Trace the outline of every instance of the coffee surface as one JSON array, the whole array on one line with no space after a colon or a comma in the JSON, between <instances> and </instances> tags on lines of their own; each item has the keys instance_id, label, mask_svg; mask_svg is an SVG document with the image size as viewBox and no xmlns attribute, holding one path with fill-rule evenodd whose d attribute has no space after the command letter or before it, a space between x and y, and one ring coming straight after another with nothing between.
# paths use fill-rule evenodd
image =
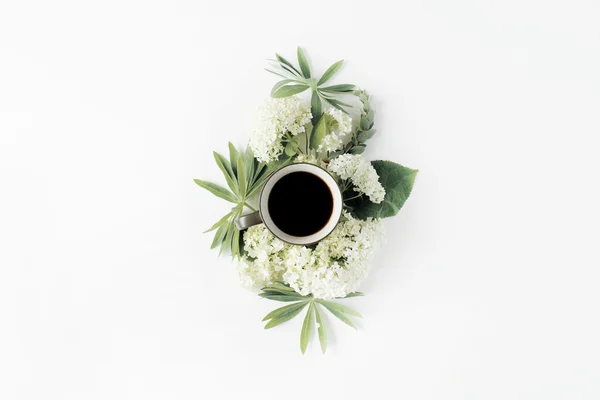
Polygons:
<instances>
[{"instance_id":1,"label":"coffee surface","mask_svg":"<svg viewBox=\"0 0 600 400\"><path fill-rule=\"evenodd\" d=\"M299 237L308 236L321 230L328 222L333 211L333 197L329 188L325 182L316 175L306 172L293 172L283 177L275 183L269 195L268 206L270 215L275 225L281 230L289 235Z\"/></svg>"}]
</instances>

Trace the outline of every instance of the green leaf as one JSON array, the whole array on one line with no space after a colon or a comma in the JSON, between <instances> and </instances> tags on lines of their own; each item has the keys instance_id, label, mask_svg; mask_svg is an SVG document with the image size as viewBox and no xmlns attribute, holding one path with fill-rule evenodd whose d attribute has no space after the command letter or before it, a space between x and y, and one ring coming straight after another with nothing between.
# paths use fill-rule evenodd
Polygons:
<instances>
[{"instance_id":1,"label":"green leaf","mask_svg":"<svg viewBox=\"0 0 600 400\"><path fill-rule=\"evenodd\" d=\"M311 112L313 117L312 119L314 125L321 117L322 113L322 102L317 92L316 91L312 93L311 102Z\"/></svg>"},{"instance_id":2,"label":"green leaf","mask_svg":"<svg viewBox=\"0 0 600 400\"><path fill-rule=\"evenodd\" d=\"M296 293L294 289L293 288L289 286L279 282L276 282L265 288L262 289L264 290L271 289L275 289L283 292Z\"/></svg>"},{"instance_id":3,"label":"green leaf","mask_svg":"<svg viewBox=\"0 0 600 400\"><path fill-rule=\"evenodd\" d=\"M350 293L343 298L348 298L355 297L364 296L364 293L360 292L354 292Z\"/></svg>"},{"instance_id":4,"label":"green leaf","mask_svg":"<svg viewBox=\"0 0 600 400\"><path fill-rule=\"evenodd\" d=\"M237 203L238 201L235 195L226 189L219 185L212 183L196 179L193 181L199 186L211 192L216 196L226 200L233 203Z\"/></svg>"},{"instance_id":5,"label":"green leaf","mask_svg":"<svg viewBox=\"0 0 600 400\"><path fill-rule=\"evenodd\" d=\"M336 74L343 64L344 60L340 60L328 68L323 75L319 80L317 84L317 86L319 86L323 84Z\"/></svg>"},{"instance_id":6,"label":"green leaf","mask_svg":"<svg viewBox=\"0 0 600 400\"><path fill-rule=\"evenodd\" d=\"M335 308L329 306L329 304L322 301L316 300L322 305L336 317L351 327L355 329L357 329L356 327L349 318L348 318L342 313Z\"/></svg>"},{"instance_id":7,"label":"green leaf","mask_svg":"<svg viewBox=\"0 0 600 400\"><path fill-rule=\"evenodd\" d=\"M296 296L280 294L270 293L259 293L259 296L267 299L276 301L285 302L290 302L301 301L305 300L305 298L300 296Z\"/></svg>"},{"instance_id":8,"label":"green leaf","mask_svg":"<svg viewBox=\"0 0 600 400\"><path fill-rule=\"evenodd\" d=\"M286 155L290 156L288 157L293 157L298 151L298 143L293 141L291 141L287 143L284 150Z\"/></svg>"},{"instance_id":9,"label":"green leaf","mask_svg":"<svg viewBox=\"0 0 600 400\"><path fill-rule=\"evenodd\" d=\"M244 156L245 158L244 160L246 176L246 191L249 190L254 181L255 171L255 161L253 153L249 145L246 149ZM246 196L248 193L242 193Z\"/></svg>"},{"instance_id":10,"label":"green leaf","mask_svg":"<svg viewBox=\"0 0 600 400\"><path fill-rule=\"evenodd\" d=\"M233 221L231 221L229 225L227 227L227 233L225 237L225 239L220 248L219 256L223 251L231 251L232 249L232 241L234 233L234 231L238 230L233 225Z\"/></svg>"},{"instance_id":11,"label":"green leaf","mask_svg":"<svg viewBox=\"0 0 600 400\"><path fill-rule=\"evenodd\" d=\"M324 97L327 102L335 108L341 111L346 114L349 114L348 111L343 108L340 104L341 102L337 100L330 98L329 98L325 96L326 97Z\"/></svg>"},{"instance_id":12,"label":"green leaf","mask_svg":"<svg viewBox=\"0 0 600 400\"><path fill-rule=\"evenodd\" d=\"M320 88L319 89L319 90L328 92L339 93L344 93L351 92L355 89L355 85L349 84L337 84L339 85L334 85L326 87Z\"/></svg>"},{"instance_id":13,"label":"green leaf","mask_svg":"<svg viewBox=\"0 0 600 400\"><path fill-rule=\"evenodd\" d=\"M290 68L299 76L301 76L301 73L288 61L284 58L278 54L276 52L276 57L279 62L283 64L284 64Z\"/></svg>"},{"instance_id":14,"label":"green leaf","mask_svg":"<svg viewBox=\"0 0 600 400\"><path fill-rule=\"evenodd\" d=\"M328 134L327 121L328 114L323 114L312 133L310 140L310 148L317 149L327 134Z\"/></svg>"},{"instance_id":15,"label":"green leaf","mask_svg":"<svg viewBox=\"0 0 600 400\"><path fill-rule=\"evenodd\" d=\"M237 165L238 151L234 145L230 142L228 144L229 149L230 163L231 168L235 177L237 176Z\"/></svg>"},{"instance_id":16,"label":"green leaf","mask_svg":"<svg viewBox=\"0 0 600 400\"><path fill-rule=\"evenodd\" d=\"M236 176L233 171L232 167L229 161L223 156L217 152L213 152L214 157L217 164L219 168L222 172L231 191L239 198L239 189Z\"/></svg>"},{"instance_id":17,"label":"green leaf","mask_svg":"<svg viewBox=\"0 0 600 400\"><path fill-rule=\"evenodd\" d=\"M291 319L300 313L308 303L308 301L303 301L282 307L275 310L268 314L263 320L264 321L271 320L265 325L264 329L269 329L274 327L278 325Z\"/></svg>"},{"instance_id":18,"label":"green leaf","mask_svg":"<svg viewBox=\"0 0 600 400\"><path fill-rule=\"evenodd\" d=\"M360 203L355 205L354 214L359 218L364 219L368 217L379 218L384 218L396 215L403 205L411 193L418 170L411 169L390 161L373 161L372 164L379 176L379 180L386 192L384 199L381 203L377 204L373 203L366 198Z\"/></svg>"},{"instance_id":19,"label":"green leaf","mask_svg":"<svg viewBox=\"0 0 600 400\"><path fill-rule=\"evenodd\" d=\"M268 178L277 170L290 163L291 163L291 159L287 159L283 161L278 161L270 162L264 172L261 176L254 184L251 190L248 192L247 197L248 198L252 196L256 193L262 189L262 187Z\"/></svg>"},{"instance_id":20,"label":"green leaf","mask_svg":"<svg viewBox=\"0 0 600 400\"><path fill-rule=\"evenodd\" d=\"M282 98L291 96L302 92L308 89L310 87L307 85L302 84L300 85L289 85L283 86L279 88L274 92L270 95L274 98Z\"/></svg>"},{"instance_id":21,"label":"green leaf","mask_svg":"<svg viewBox=\"0 0 600 400\"><path fill-rule=\"evenodd\" d=\"M314 304L311 302L307 311L303 324L301 332L300 343L302 354L304 354L312 335L313 330L314 318Z\"/></svg>"},{"instance_id":22,"label":"green leaf","mask_svg":"<svg viewBox=\"0 0 600 400\"><path fill-rule=\"evenodd\" d=\"M369 130L363 131L358 134L358 141L360 142L364 142L373 137L376 132L376 130L375 129L371 129Z\"/></svg>"},{"instance_id":23,"label":"green leaf","mask_svg":"<svg viewBox=\"0 0 600 400\"><path fill-rule=\"evenodd\" d=\"M276 91L276 90L285 85L297 81L290 79L286 79L276 83L273 87L271 91L271 97Z\"/></svg>"},{"instance_id":24,"label":"green leaf","mask_svg":"<svg viewBox=\"0 0 600 400\"><path fill-rule=\"evenodd\" d=\"M349 149L348 153L353 154L362 154L365 150L365 146L359 145L360 146L355 146Z\"/></svg>"},{"instance_id":25,"label":"green leaf","mask_svg":"<svg viewBox=\"0 0 600 400\"><path fill-rule=\"evenodd\" d=\"M298 46L297 53L298 60L303 76L308 79L311 78L311 75L309 66L306 58L303 51L300 46Z\"/></svg>"},{"instance_id":26,"label":"green leaf","mask_svg":"<svg viewBox=\"0 0 600 400\"><path fill-rule=\"evenodd\" d=\"M233 212L230 212L223 217L217 222L209 229L203 232L203 233L207 233L216 229L225 223L233 214Z\"/></svg>"},{"instance_id":27,"label":"green leaf","mask_svg":"<svg viewBox=\"0 0 600 400\"><path fill-rule=\"evenodd\" d=\"M213 249L221 245L227 233L227 224L222 224L219 228L215 234L213 241L210 248Z\"/></svg>"},{"instance_id":28,"label":"green leaf","mask_svg":"<svg viewBox=\"0 0 600 400\"><path fill-rule=\"evenodd\" d=\"M329 309L335 309L340 312L345 314L354 316L363 318L362 317L362 315L353 309L344 305L337 303L329 301L323 300L319 300L319 303L323 305Z\"/></svg>"},{"instance_id":29,"label":"green leaf","mask_svg":"<svg viewBox=\"0 0 600 400\"><path fill-rule=\"evenodd\" d=\"M370 121L367 117L363 116L360 121L360 129L364 131L366 131L372 128L373 126L373 122Z\"/></svg>"},{"instance_id":30,"label":"green leaf","mask_svg":"<svg viewBox=\"0 0 600 400\"><path fill-rule=\"evenodd\" d=\"M232 256L239 256L240 254L240 231L236 228L238 227L234 227L233 230L234 230L231 245L231 250Z\"/></svg>"},{"instance_id":31,"label":"green leaf","mask_svg":"<svg viewBox=\"0 0 600 400\"><path fill-rule=\"evenodd\" d=\"M316 317L316 321L318 325L318 330L319 340L322 352L323 353L325 353L327 348L327 342L326 329L325 327L323 318L319 309L319 307L316 303L314 306L315 315Z\"/></svg>"},{"instance_id":32,"label":"green leaf","mask_svg":"<svg viewBox=\"0 0 600 400\"><path fill-rule=\"evenodd\" d=\"M239 191L241 199L244 199L246 194L246 185L247 181L246 179L245 158L243 154L237 157L237 171L238 177L237 182L239 187Z\"/></svg>"},{"instance_id":33,"label":"green leaf","mask_svg":"<svg viewBox=\"0 0 600 400\"><path fill-rule=\"evenodd\" d=\"M285 79L286 79L290 78L280 73L270 70L266 68L265 67L265 71L269 72Z\"/></svg>"}]
</instances>

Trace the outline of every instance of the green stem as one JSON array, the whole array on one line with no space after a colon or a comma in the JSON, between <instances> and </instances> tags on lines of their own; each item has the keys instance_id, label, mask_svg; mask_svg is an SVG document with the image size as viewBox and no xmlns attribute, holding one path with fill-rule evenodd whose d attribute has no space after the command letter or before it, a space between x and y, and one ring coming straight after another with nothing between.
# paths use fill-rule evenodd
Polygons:
<instances>
[{"instance_id":1,"label":"green stem","mask_svg":"<svg viewBox=\"0 0 600 400\"><path fill-rule=\"evenodd\" d=\"M361 196L364 194L360 193L357 195L343 200L346 201L352 200L359 197L363 197Z\"/></svg>"},{"instance_id":2,"label":"green stem","mask_svg":"<svg viewBox=\"0 0 600 400\"><path fill-rule=\"evenodd\" d=\"M243 204L252 211L254 212L258 211L246 202L243 203Z\"/></svg>"}]
</instances>

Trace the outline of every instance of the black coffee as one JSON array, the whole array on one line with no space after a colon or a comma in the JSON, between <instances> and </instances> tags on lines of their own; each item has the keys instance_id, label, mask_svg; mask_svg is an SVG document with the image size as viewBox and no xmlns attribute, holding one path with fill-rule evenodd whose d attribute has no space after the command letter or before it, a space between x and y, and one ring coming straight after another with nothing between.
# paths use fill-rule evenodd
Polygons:
<instances>
[{"instance_id":1,"label":"black coffee","mask_svg":"<svg viewBox=\"0 0 600 400\"><path fill-rule=\"evenodd\" d=\"M333 198L330 190L326 183L316 175L306 172L293 172L281 178L273 187L270 193L268 204L269 213L275 225L284 232L290 235L299 237L308 236L317 232L323 228L329 220L333 211Z\"/></svg>"}]
</instances>

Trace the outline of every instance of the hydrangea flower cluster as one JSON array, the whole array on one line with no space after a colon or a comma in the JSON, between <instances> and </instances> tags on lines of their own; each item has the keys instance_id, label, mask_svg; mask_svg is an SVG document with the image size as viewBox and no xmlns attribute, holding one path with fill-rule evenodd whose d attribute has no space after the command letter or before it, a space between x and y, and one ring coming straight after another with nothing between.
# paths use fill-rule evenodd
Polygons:
<instances>
[{"instance_id":1,"label":"hydrangea flower cluster","mask_svg":"<svg viewBox=\"0 0 600 400\"><path fill-rule=\"evenodd\" d=\"M328 166L328 170L343 179L349 179L354 186L354 191L367 195L373 203L381 203L385 195L385 190L379 181L378 175L371 163L358 154L344 154L337 157L330 162Z\"/></svg>"},{"instance_id":2,"label":"hydrangea flower cluster","mask_svg":"<svg viewBox=\"0 0 600 400\"><path fill-rule=\"evenodd\" d=\"M244 248L248 255L238 260L238 271L242 281L248 287L264 287L279 281L284 282L302 295L312 295L317 298L328 299L343 297L356 290L368 272L372 255L381 242L384 234L381 222L373 219L357 220L344 210L340 223L328 237L318 243L314 249L308 247L288 244L278 239L262 225L253 226L244 233Z\"/></svg>"},{"instance_id":3,"label":"hydrangea flower cluster","mask_svg":"<svg viewBox=\"0 0 600 400\"><path fill-rule=\"evenodd\" d=\"M350 116L343 113L340 110L332 108L324 112L331 116L335 122L332 126L331 130L325 137L319 146L318 151L324 151L333 152L341 149L352 129L352 120Z\"/></svg>"},{"instance_id":4,"label":"hydrangea flower cluster","mask_svg":"<svg viewBox=\"0 0 600 400\"><path fill-rule=\"evenodd\" d=\"M309 123L312 117L309 106L299 100L298 98L292 96L284 98L271 98L259 108L256 120L255 127L251 136L249 144L257 160L267 163L278 158L283 153L282 137L287 133L295 136L301 133L305 132L305 125Z\"/></svg>"}]
</instances>

